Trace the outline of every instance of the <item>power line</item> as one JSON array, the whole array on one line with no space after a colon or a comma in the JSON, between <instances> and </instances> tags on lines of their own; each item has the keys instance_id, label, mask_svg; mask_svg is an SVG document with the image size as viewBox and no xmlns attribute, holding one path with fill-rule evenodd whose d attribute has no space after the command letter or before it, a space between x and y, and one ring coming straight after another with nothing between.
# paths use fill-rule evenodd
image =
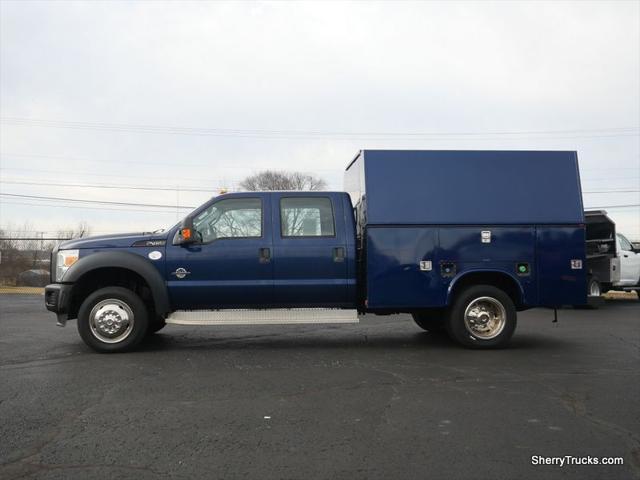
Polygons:
<instances>
[{"instance_id":1,"label":"power line","mask_svg":"<svg viewBox=\"0 0 640 480\"><path fill-rule=\"evenodd\" d=\"M139 190L156 191L190 192L209 193L226 188L220 186L204 189L188 187L160 187L132 185L115 185L93 184L78 184L71 183L22 181L6 180L0 180L0 184L12 184L57 187L86 188L107 189ZM624 189L612 189L608 190L586 190L582 193L638 193L640 190Z\"/></svg>"},{"instance_id":2,"label":"power line","mask_svg":"<svg viewBox=\"0 0 640 480\"><path fill-rule=\"evenodd\" d=\"M638 166L634 167L604 167L584 168L580 168L581 173L582 172L589 171L596 171L596 170L600 171L604 170L606 171L610 171L615 168L615 171L625 170L629 170L638 171L640 168L640 163Z\"/></svg>"},{"instance_id":3,"label":"power line","mask_svg":"<svg viewBox=\"0 0 640 480\"><path fill-rule=\"evenodd\" d=\"M224 189L226 187L219 186L206 189L187 187L160 187L132 185L113 185L95 184L61 183L25 181L4 180L0 180L0 184L12 184L57 187L84 188L109 189L134 190L157 191L187 192L210 193ZM624 189L612 189L608 190L594 190L590 191L586 190L582 193L606 194L611 193L638 193L640 190Z\"/></svg>"},{"instance_id":4,"label":"power line","mask_svg":"<svg viewBox=\"0 0 640 480\"><path fill-rule=\"evenodd\" d=\"M102 177L125 178L130 178L132 175L121 175L102 173L98 173L94 171L75 171L71 172L64 172L67 177L69 173L75 176L83 176L95 178L96 174ZM202 182L203 178L187 177L148 177L146 178L160 181L165 180L171 182L178 182L182 183L187 182ZM0 171L19 171L43 173L62 174L62 170L53 170L5 167L0 167ZM622 177L606 177L600 176L597 178L582 178L582 182L598 182L614 180L636 180L638 176L629 175ZM237 190L239 186L237 183L230 183L226 185L215 187L206 187L210 189L202 191L207 191L223 189ZM185 185L185 187L180 187L177 189L186 191L190 188L195 189L193 191L201 185ZM339 191L340 187L330 183L329 186ZM313 172L318 170L310 169L302 169L300 170ZM202 185L203 189L206 186Z\"/></svg>"},{"instance_id":5,"label":"power line","mask_svg":"<svg viewBox=\"0 0 640 480\"><path fill-rule=\"evenodd\" d=\"M585 210L594 209L607 209L628 208L633 208L640 207L640 204L623 204L621 205L614 205L594 206L584 207Z\"/></svg>"},{"instance_id":6,"label":"power line","mask_svg":"<svg viewBox=\"0 0 640 480\"><path fill-rule=\"evenodd\" d=\"M177 209L194 209L194 206L181 206L162 204L144 204L140 203L118 202L106 201L90 200L67 198L29 195L13 194L0 193L1 197L2 196L42 200L48 200L70 202L113 205L128 206L151 207ZM622 208L631 208L640 207L640 204L621 204L617 205L591 206L585 208L589 209Z\"/></svg>"},{"instance_id":7,"label":"power line","mask_svg":"<svg viewBox=\"0 0 640 480\"><path fill-rule=\"evenodd\" d=\"M370 138L378 138L429 137L433 138L444 137L518 136L523 135L568 135L579 134L586 137L640 136L640 127L606 127L590 129L538 130L506 131L410 132L393 132L365 131L357 132L309 130L285 130L202 128L99 122L84 122L16 117L1 117L0 122L11 125L44 127L131 133L141 133L183 135L254 138L310 139L317 138L345 138L349 139Z\"/></svg>"},{"instance_id":8,"label":"power line","mask_svg":"<svg viewBox=\"0 0 640 480\"><path fill-rule=\"evenodd\" d=\"M102 160L84 157L72 157L61 155L33 154L15 153L0 153L0 158L10 158L15 157L26 158L45 159L68 160L80 162L102 164L100 165L121 164L132 164L175 167L213 167L221 169L250 170L258 170L262 167L252 166L228 165L223 165L211 163L186 163L181 159L168 163L167 162L130 160L117 160L110 159L106 160ZM341 169L322 169L314 168L312 169L302 169L306 171L317 172L334 172Z\"/></svg>"},{"instance_id":9,"label":"power line","mask_svg":"<svg viewBox=\"0 0 640 480\"><path fill-rule=\"evenodd\" d=\"M26 241L41 240L45 240L50 241L55 240L57 241L70 240L73 238L67 237L68 238L50 237L0 237L0 240Z\"/></svg>"},{"instance_id":10,"label":"power line","mask_svg":"<svg viewBox=\"0 0 640 480\"><path fill-rule=\"evenodd\" d=\"M187 185L183 182L202 182L206 180L202 178L188 177L151 177L144 175L147 179L152 180L164 181L177 187L169 190L177 191L195 191L211 192L222 189L229 190L238 190L239 186L238 182L231 182L227 184L211 187L200 184ZM123 178L130 179L132 175L121 175L109 174L93 171L84 171L63 172L60 170L50 170L22 168L12 168L0 167L0 171L19 171L43 173L61 174L64 173L67 178L69 173L75 176L96 178L96 176L104 177ZM337 190L340 188L332 184L328 184ZM50 180L47 184L52 185L53 180ZM215 181L219 184L223 182ZM200 186L203 190L198 190ZM161 188L169 188L167 187L158 187Z\"/></svg>"},{"instance_id":11,"label":"power line","mask_svg":"<svg viewBox=\"0 0 640 480\"><path fill-rule=\"evenodd\" d=\"M84 157L72 157L61 155L33 154L17 153L0 153L0 158L5 158L18 157L69 160L87 163L93 163L108 166L112 164L121 164L160 165L170 167L183 167L187 166L200 167L214 167L220 169L231 169L255 171L263 169L263 167L253 166L244 166L223 164L203 163L184 163L181 159L170 163L154 161L145 162L136 160L115 160L111 159L105 160L100 160ZM324 169L315 168L301 168L300 170L307 172L323 172L342 173L342 168ZM580 168L581 172L606 170L611 172L612 167L596 167L592 168ZM629 170L640 171L640 165L636 167L616 167L615 171ZM19 169L30 171L44 171L40 169ZM49 169L48 172L54 172Z\"/></svg>"},{"instance_id":12,"label":"power line","mask_svg":"<svg viewBox=\"0 0 640 480\"><path fill-rule=\"evenodd\" d=\"M626 175L628 176L618 177L613 177L599 176L596 178L581 178L582 183L583 182L605 182L615 180L634 180L640 178L640 176L636 175Z\"/></svg>"},{"instance_id":13,"label":"power line","mask_svg":"<svg viewBox=\"0 0 640 480\"><path fill-rule=\"evenodd\" d=\"M146 207L163 208L178 209L193 209L193 206L182 206L163 204L149 204L125 202L104 201L96 200L90 200L70 198L29 195L18 194L0 193L0 196L3 196L19 198L47 200L95 204L112 205L129 206Z\"/></svg>"},{"instance_id":14,"label":"power line","mask_svg":"<svg viewBox=\"0 0 640 480\"><path fill-rule=\"evenodd\" d=\"M640 190L623 190L625 189L618 190L614 189L612 190L603 190L583 191L582 193L596 194L605 193L640 193Z\"/></svg>"},{"instance_id":15,"label":"power line","mask_svg":"<svg viewBox=\"0 0 640 480\"><path fill-rule=\"evenodd\" d=\"M111 159L107 160L101 160L82 157L73 157L58 155L32 154L8 153L0 153L0 157L5 158L19 157L20 158L51 159L62 160L67 160L86 163L111 164L132 164L160 166L184 166L203 167L212 166L211 164L201 163L185 163L182 161L177 161L173 163L166 163L155 161L144 162L146 161L115 160ZM245 167L236 167L240 169Z\"/></svg>"},{"instance_id":16,"label":"power line","mask_svg":"<svg viewBox=\"0 0 640 480\"><path fill-rule=\"evenodd\" d=\"M82 205L58 204L54 204L43 202L39 200L33 200L33 202L42 202L40 203L17 202L13 201L3 201L1 205L15 205L39 207L68 208L104 211L111 211L132 213L132 212L149 214L150 213L158 213L168 215L173 215L177 212L168 210L138 209L134 209L125 207L119 208L102 207Z\"/></svg>"},{"instance_id":17,"label":"power line","mask_svg":"<svg viewBox=\"0 0 640 480\"><path fill-rule=\"evenodd\" d=\"M62 174L63 172L67 177L69 174L79 176L90 176L94 178L98 175L102 177L127 178L131 178L131 175L122 175L110 174L93 171L78 171L74 169L72 172L59 170L32 169L27 168L0 167L0 171L20 171L44 173ZM191 177L161 177L149 176L145 174L145 177L151 180L163 180L173 182L197 181L201 182L207 179Z\"/></svg>"},{"instance_id":18,"label":"power line","mask_svg":"<svg viewBox=\"0 0 640 480\"><path fill-rule=\"evenodd\" d=\"M61 228L54 230L34 230L22 229L16 230L7 228L0 225L0 231L6 233L30 234L44 234L57 233L61 231L69 230L71 229ZM108 230L95 230L91 229L91 233L96 234L102 234L121 233L120 231Z\"/></svg>"},{"instance_id":19,"label":"power line","mask_svg":"<svg viewBox=\"0 0 640 480\"><path fill-rule=\"evenodd\" d=\"M62 183L23 181L0 180L0 184L15 184L40 186L61 187L84 188L111 189L137 190L158 191L189 192L197 192L212 193L216 190L220 190L225 187L215 187L208 189L201 189L189 187L177 187L173 188L169 187L140 186L134 185L111 185Z\"/></svg>"}]
</instances>

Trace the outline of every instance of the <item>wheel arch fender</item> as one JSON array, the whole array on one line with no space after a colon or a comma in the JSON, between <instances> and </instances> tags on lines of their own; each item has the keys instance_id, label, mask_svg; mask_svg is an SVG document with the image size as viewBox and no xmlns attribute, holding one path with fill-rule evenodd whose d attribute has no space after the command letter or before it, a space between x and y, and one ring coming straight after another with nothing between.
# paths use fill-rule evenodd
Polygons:
<instances>
[{"instance_id":1,"label":"wheel arch fender","mask_svg":"<svg viewBox=\"0 0 640 480\"><path fill-rule=\"evenodd\" d=\"M150 289L155 309L159 315L164 315L170 311L170 305L168 291L163 277L156 267L147 259L139 255L130 252L122 251L108 251L104 252L96 252L81 258L73 265L69 269L64 276L63 283L77 283L84 275L101 268L118 268L130 271L138 275L144 279Z\"/></svg>"},{"instance_id":2,"label":"wheel arch fender","mask_svg":"<svg viewBox=\"0 0 640 480\"><path fill-rule=\"evenodd\" d=\"M460 273L454 277L448 286L446 294L446 304L450 305L457 290L461 287L469 285L484 284L491 285L504 290L512 299L516 306L525 304L525 293L521 283L514 275L503 270L494 269L470 270Z\"/></svg>"}]
</instances>

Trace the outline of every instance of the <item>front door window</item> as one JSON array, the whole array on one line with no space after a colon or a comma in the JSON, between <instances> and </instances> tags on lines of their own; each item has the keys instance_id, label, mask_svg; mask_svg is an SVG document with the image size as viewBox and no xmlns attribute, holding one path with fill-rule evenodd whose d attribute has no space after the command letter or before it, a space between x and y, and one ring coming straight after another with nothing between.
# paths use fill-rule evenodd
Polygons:
<instances>
[{"instance_id":1,"label":"front door window","mask_svg":"<svg viewBox=\"0 0 640 480\"><path fill-rule=\"evenodd\" d=\"M262 208L260 198L241 198L222 200L213 204L194 219L194 228L203 244L209 243L215 240L225 238L258 238L262 236Z\"/></svg>"}]
</instances>

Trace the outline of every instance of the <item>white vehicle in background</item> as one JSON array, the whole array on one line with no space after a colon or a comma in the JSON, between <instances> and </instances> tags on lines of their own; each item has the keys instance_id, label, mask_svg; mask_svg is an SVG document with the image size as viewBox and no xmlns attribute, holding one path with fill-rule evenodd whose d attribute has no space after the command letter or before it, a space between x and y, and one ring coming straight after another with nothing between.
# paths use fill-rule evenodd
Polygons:
<instances>
[{"instance_id":1,"label":"white vehicle in background","mask_svg":"<svg viewBox=\"0 0 640 480\"><path fill-rule=\"evenodd\" d=\"M595 210L593 211L585 211L586 231L586 246L588 274L588 294L590 298L596 298L610 290L629 291L635 290L640 299L640 249L636 248L624 235L616 232L615 222L610 219L605 210Z\"/></svg>"},{"instance_id":2,"label":"white vehicle in background","mask_svg":"<svg viewBox=\"0 0 640 480\"><path fill-rule=\"evenodd\" d=\"M621 287L626 290L631 290L640 291L640 249L636 248L624 235L617 233L617 251L620 258L620 280L612 287Z\"/></svg>"}]
</instances>

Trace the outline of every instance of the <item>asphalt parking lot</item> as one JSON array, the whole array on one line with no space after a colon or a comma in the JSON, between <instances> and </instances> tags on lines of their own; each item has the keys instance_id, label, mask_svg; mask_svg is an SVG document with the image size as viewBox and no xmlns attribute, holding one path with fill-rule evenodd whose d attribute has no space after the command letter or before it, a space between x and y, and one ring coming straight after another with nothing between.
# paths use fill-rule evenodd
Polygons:
<instances>
[{"instance_id":1,"label":"asphalt parking lot","mask_svg":"<svg viewBox=\"0 0 640 480\"><path fill-rule=\"evenodd\" d=\"M420 331L407 316L365 317L358 326L167 327L132 354L97 355L82 344L73 321L64 329L55 326L54 316L44 311L41 295L0 295L0 478L108 478L411 479L497 479L528 478L563 479L640 478L640 301L612 301L599 311L561 310L559 323L552 324L552 311L534 310L523 313L511 348L499 351L468 351L455 346L445 337ZM624 465L543 466L530 464L532 456L623 457Z\"/></svg>"}]
</instances>

